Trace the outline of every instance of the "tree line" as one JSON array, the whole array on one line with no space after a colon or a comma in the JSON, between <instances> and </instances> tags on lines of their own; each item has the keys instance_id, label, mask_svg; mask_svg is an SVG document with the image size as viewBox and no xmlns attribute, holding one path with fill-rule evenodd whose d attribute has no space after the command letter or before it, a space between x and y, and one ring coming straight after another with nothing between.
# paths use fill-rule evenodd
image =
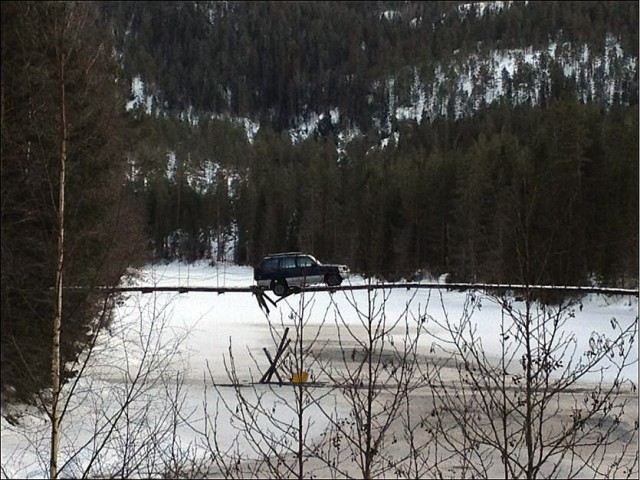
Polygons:
<instances>
[{"instance_id":1,"label":"tree line","mask_svg":"<svg viewBox=\"0 0 640 480\"><path fill-rule=\"evenodd\" d=\"M464 120L456 115L455 86L447 83L435 94L448 113L447 118L423 118L421 123L395 121L385 77L395 79L396 101L408 98L413 76L432 79L434 65L451 57L508 48L546 48L550 40L562 45L588 45L591 56L605 55L611 47L606 41L612 34L625 53L637 59L637 4L592 2L515 3L500 10L453 2L295 2L243 2L101 3L103 14L114 30L124 72L146 79L164 114L135 120L151 140L132 149L130 160L139 171L132 187L147 210L147 225L155 256L196 260L233 242L236 262L254 264L265 253L286 249L303 249L349 263L356 271L396 278L418 268L450 273L462 279L567 283L580 283L593 280L620 283L635 281L637 202L635 175L637 80L620 62L608 69L565 76L563 60L540 53L542 74L521 63L513 75L503 71L504 103L490 107L479 97L481 108ZM312 112L327 112L314 137L294 145L285 133ZM254 143L245 139L242 130L218 119L223 115L242 115L259 120L260 132ZM200 123L192 126L168 118L192 106L199 113ZM539 264L516 268L515 257L534 247ZM399 141L387 149L379 149L381 130L398 134ZM345 148L340 137L348 127L357 127L361 134ZM519 90L532 92L540 90L524 105L517 100ZM341 110L338 122L326 120L333 106ZM476 82L488 82L488 73L481 71ZM612 106L603 96L613 86ZM172 172L168 172L167 155L172 156ZM620 145L609 140L622 137Z\"/></svg>"},{"instance_id":2,"label":"tree line","mask_svg":"<svg viewBox=\"0 0 640 480\"><path fill-rule=\"evenodd\" d=\"M340 155L332 131L295 143L287 136L263 127L251 144L242 132L216 120L195 126L174 122L175 134L192 148L177 154L178 173L169 180L164 160L157 164L146 189L139 186L138 198L146 204L150 235L160 256L175 258L175 252L168 245L171 232L181 231L179 256L190 261L212 255L211 238L222 232L234 242L236 263L256 264L264 254L286 250L308 250L320 258L348 263L354 271L395 279L421 268L435 274L448 272L462 280L538 283L577 284L594 281L612 285L637 283L638 253L638 123L637 108L620 106L607 110L562 96L545 107L494 105L471 118L450 122L440 119L431 123L398 122L399 140L382 149L379 138L372 135L353 140ZM217 166L216 175L205 191L199 191L193 179L204 162ZM187 138L208 138L198 150ZM522 268L524 255L531 260Z\"/></svg>"}]
</instances>

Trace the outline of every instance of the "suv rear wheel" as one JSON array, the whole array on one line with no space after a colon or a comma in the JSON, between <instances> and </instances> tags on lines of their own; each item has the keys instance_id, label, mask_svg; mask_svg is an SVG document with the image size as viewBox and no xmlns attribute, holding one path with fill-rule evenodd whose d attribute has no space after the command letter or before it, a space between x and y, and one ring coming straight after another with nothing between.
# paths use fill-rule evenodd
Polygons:
<instances>
[{"instance_id":1,"label":"suv rear wheel","mask_svg":"<svg viewBox=\"0 0 640 480\"><path fill-rule=\"evenodd\" d=\"M272 291L273 291L276 296L285 296L288 290L288 286L286 280L282 279L280 280L276 280L272 281L271 286Z\"/></svg>"}]
</instances>

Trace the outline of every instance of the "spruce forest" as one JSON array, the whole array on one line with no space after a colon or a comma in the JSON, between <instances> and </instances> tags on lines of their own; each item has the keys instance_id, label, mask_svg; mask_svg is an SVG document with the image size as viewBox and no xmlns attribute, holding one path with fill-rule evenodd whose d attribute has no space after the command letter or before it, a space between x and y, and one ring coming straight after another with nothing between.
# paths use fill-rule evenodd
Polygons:
<instances>
[{"instance_id":1,"label":"spruce forest","mask_svg":"<svg viewBox=\"0 0 640 480\"><path fill-rule=\"evenodd\" d=\"M117 285L130 268L148 261L209 259L254 266L267 253L296 250L312 253L321 260L344 263L354 272L394 281L420 270L465 281L530 284L638 286L638 131L638 2L122 2L6 2L2 2L2 379L23 377L17 397L27 398L49 381L48 334L53 314L61 137L67 145L66 278L67 285ZM76 358L95 325L96 298L82 292L66 292L62 359ZM23 358L30 358L33 370L26 375Z\"/></svg>"}]
</instances>

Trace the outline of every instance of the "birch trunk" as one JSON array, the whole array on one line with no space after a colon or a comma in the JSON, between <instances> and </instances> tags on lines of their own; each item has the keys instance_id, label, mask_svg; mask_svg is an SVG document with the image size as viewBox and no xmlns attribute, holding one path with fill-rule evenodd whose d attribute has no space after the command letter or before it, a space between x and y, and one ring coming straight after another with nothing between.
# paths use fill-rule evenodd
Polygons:
<instances>
[{"instance_id":1,"label":"birch trunk","mask_svg":"<svg viewBox=\"0 0 640 480\"><path fill-rule=\"evenodd\" d=\"M64 52L61 50L59 60L60 128L60 168L59 179L58 224L57 258L56 275L56 305L53 326L52 353L52 365L51 378L52 382L51 433L50 474L51 479L57 478L58 472L57 464L58 456L60 413L59 409L60 391L60 341L63 299L63 288L64 246L65 224L64 224L65 202L66 161L67 151L67 127L66 122Z\"/></svg>"}]
</instances>

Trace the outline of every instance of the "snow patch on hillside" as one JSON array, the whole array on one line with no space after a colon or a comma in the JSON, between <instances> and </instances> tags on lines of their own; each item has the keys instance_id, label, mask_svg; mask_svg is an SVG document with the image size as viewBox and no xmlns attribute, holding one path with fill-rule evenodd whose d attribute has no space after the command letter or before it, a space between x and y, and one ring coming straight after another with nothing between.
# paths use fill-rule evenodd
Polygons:
<instances>
[{"instance_id":1,"label":"snow patch on hillside","mask_svg":"<svg viewBox=\"0 0 640 480\"><path fill-rule=\"evenodd\" d=\"M383 100L386 107L381 117L371 119L378 127L383 138L393 137L395 121L432 121L439 117L461 118L493 103L506 99L514 104L537 104L553 88L552 62L560 62L563 77L575 81L579 99L583 102L595 102L605 106L621 101L622 85L634 82L638 72L638 58L625 54L616 36L612 34L606 38L604 51L600 53L592 52L586 44L576 45L566 42L550 41L545 49L539 50L531 48L493 50L485 54L462 55L456 50L448 63L437 65L431 72L420 74L418 67L413 67L413 75L406 102L401 101L402 92L397 91L395 75L371 86ZM287 131L292 143L298 143L330 128L336 134L339 154L343 154L347 143L359 134L361 128L342 116L339 108L333 107L323 113L308 111L292 119L293 126ZM127 111L140 109L149 115L160 115L160 106L139 75L132 79L130 100L126 106ZM236 117L226 114L213 114L211 118L221 118L243 127L249 141L253 144L261 123L245 117ZM510 6L510 2L494 2L490 4L482 2L460 5L460 13L467 14L474 8L478 15L497 13ZM200 118L190 106L180 117L182 121L197 125Z\"/></svg>"},{"instance_id":2,"label":"snow patch on hillside","mask_svg":"<svg viewBox=\"0 0 640 480\"><path fill-rule=\"evenodd\" d=\"M147 115L152 115L155 98L151 95L147 95L146 92L145 85L140 76L137 76L132 79L131 88L131 100L126 105L126 110L129 111L138 109L142 109Z\"/></svg>"}]
</instances>

